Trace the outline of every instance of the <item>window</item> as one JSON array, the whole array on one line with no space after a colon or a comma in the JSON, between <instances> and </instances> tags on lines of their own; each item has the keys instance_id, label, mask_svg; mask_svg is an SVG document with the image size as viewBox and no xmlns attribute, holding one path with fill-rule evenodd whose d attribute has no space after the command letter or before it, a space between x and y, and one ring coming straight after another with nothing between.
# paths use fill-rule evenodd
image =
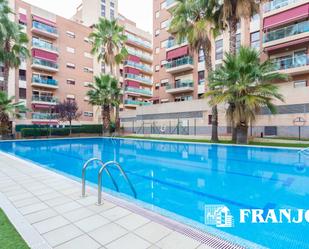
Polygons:
<instances>
[{"instance_id":1,"label":"window","mask_svg":"<svg viewBox=\"0 0 309 249\"><path fill-rule=\"evenodd\" d=\"M160 65L161 63L161 67L162 67L168 62L165 60L161 60Z\"/></svg>"},{"instance_id":2,"label":"window","mask_svg":"<svg viewBox=\"0 0 309 249\"><path fill-rule=\"evenodd\" d=\"M89 73L93 73L93 69L92 68L84 67L83 70L84 72Z\"/></svg>"},{"instance_id":3,"label":"window","mask_svg":"<svg viewBox=\"0 0 309 249\"><path fill-rule=\"evenodd\" d=\"M258 13L254 15L251 17L251 22L256 22L260 20L260 14Z\"/></svg>"},{"instance_id":4,"label":"window","mask_svg":"<svg viewBox=\"0 0 309 249\"><path fill-rule=\"evenodd\" d=\"M265 126L264 130L265 134L265 136L277 136L277 127L275 126Z\"/></svg>"},{"instance_id":5,"label":"window","mask_svg":"<svg viewBox=\"0 0 309 249\"><path fill-rule=\"evenodd\" d=\"M167 79L162 79L160 82L161 86L167 86L169 82L169 80Z\"/></svg>"},{"instance_id":6,"label":"window","mask_svg":"<svg viewBox=\"0 0 309 249\"><path fill-rule=\"evenodd\" d=\"M155 35L156 37L159 36L160 33L160 29L159 29L155 31Z\"/></svg>"},{"instance_id":7,"label":"window","mask_svg":"<svg viewBox=\"0 0 309 249\"><path fill-rule=\"evenodd\" d=\"M113 20L115 19L115 13L114 9L110 9L110 19Z\"/></svg>"},{"instance_id":8,"label":"window","mask_svg":"<svg viewBox=\"0 0 309 249\"><path fill-rule=\"evenodd\" d=\"M66 51L70 53L75 53L75 49L71 47L66 47Z\"/></svg>"},{"instance_id":9,"label":"window","mask_svg":"<svg viewBox=\"0 0 309 249\"><path fill-rule=\"evenodd\" d=\"M167 2L165 1L161 3L160 7L161 9L165 9L167 5Z\"/></svg>"},{"instance_id":10,"label":"window","mask_svg":"<svg viewBox=\"0 0 309 249\"><path fill-rule=\"evenodd\" d=\"M215 58L216 60L220 60L223 59L223 39L219 39L221 40L217 40L215 43Z\"/></svg>"},{"instance_id":11,"label":"window","mask_svg":"<svg viewBox=\"0 0 309 249\"><path fill-rule=\"evenodd\" d=\"M165 40L161 42L161 48L166 48L168 44L168 40Z\"/></svg>"},{"instance_id":12,"label":"window","mask_svg":"<svg viewBox=\"0 0 309 249\"><path fill-rule=\"evenodd\" d=\"M160 27L162 28L160 29L164 29L168 28L170 22L169 18L168 20L166 20L162 22L161 23Z\"/></svg>"},{"instance_id":13,"label":"window","mask_svg":"<svg viewBox=\"0 0 309 249\"><path fill-rule=\"evenodd\" d=\"M156 47L158 48L155 48L155 52L157 55L160 51L160 48Z\"/></svg>"},{"instance_id":14,"label":"window","mask_svg":"<svg viewBox=\"0 0 309 249\"><path fill-rule=\"evenodd\" d=\"M88 37L84 37L84 41L87 43L91 43L90 39Z\"/></svg>"},{"instance_id":15,"label":"window","mask_svg":"<svg viewBox=\"0 0 309 249\"><path fill-rule=\"evenodd\" d=\"M241 44L241 34L240 33L236 35L236 50L239 51Z\"/></svg>"},{"instance_id":16,"label":"window","mask_svg":"<svg viewBox=\"0 0 309 249\"><path fill-rule=\"evenodd\" d=\"M71 69L75 69L76 68L75 64L71 63L67 63L66 66L67 68Z\"/></svg>"},{"instance_id":17,"label":"window","mask_svg":"<svg viewBox=\"0 0 309 249\"><path fill-rule=\"evenodd\" d=\"M19 80L24 81L26 81L26 70L19 69Z\"/></svg>"},{"instance_id":18,"label":"window","mask_svg":"<svg viewBox=\"0 0 309 249\"><path fill-rule=\"evenodd\" d=\"M180 96L175 98L175 102L179 102L192 100L194 98L190 95L186 95L188 96Z\"/></svg>"},{"instance_id":19,"label":"window","mask_svg":"<svg viewBox=\"0 0 309 249\"><path fill-rule=\"evenodd\" d=\"M105 63L102 62L101 65L101 73L105 74L106 72L106 68Z\"/></svg>"},{"instance_id":20,"label":"window","mask_svg":"<svg viewBox=\"0 0 309 249\"><path fill-rule=\"evenodd\" d=\"M155 83L155 88L157 91L160 87L160 83Z\"/></svg>"},{"instance_id":21,"label":"window","mask_svg":"<svg viewBox=\"0 0 309 249\"><path fill-rule=\"evenodd\" d=\"M76 37L74 32L68 31L66 31L67 36L71 38L75 38Z\"/></svg>"},{"instance_id":22,"label":"window","mask_svg":"<svg viewBox=\"0 0 309 249\"><path fill-rule=\"evenodd\" d=\"M155 71L158 72L160 69L160 65L156 65L155 67Z\"/></svg>"},{"instance_id":23,"label":"window","mask_svg":"<svg viewBox=\"0 0 309 249\"><path fill-rule=\"evenodd\" d=\"M307 87L307 81L305 80L297 80L299 81L294 81L294 88L298 88Z\"/></svg>"},{"instance_id":24,"label":"window","mask_svg":"<svg viewBox=\"0 0 309 249\"><path fill-rule=\"evenodd\" d=\"M115 4L112 0L110 3L110 7L113 8L115 8Z\"/></svg>"},{"instance_id":25,"label":"window","mask_svg":"<svg viewBox=\"0 0 309 249\"><path fill-rule=\"evenodd\" d=\"M160 16L160 11L156 11L155 16L155 17L157 20Z\"/></svg>"},{"instance_id":26,"label":"window","mask_svg":"<svg viewBox=\"0 0 309 249\"><path fill-rule=\"evenodd\" d=\"M251 47L256 49L259 50L260 48L260 32L258 31L256 32L254 32L250 34L250 45Z\"/></svg>"},{"instance_id":27,"label":"window","mask_svg":"<svg viewBox=\"0 0 309 249\"><path fill-rule=\"evenodd\" d=\"M203 62L204 60L204 53L202 49L200 49L199 52L198 58L198 62Z\"/></svg>"},{"instance_id":28,"label":"window","mask_svg":"<svg viewBox=\"0 0 309 249\"><path fill-rule=\"evenodd\" d=\"M27 97L26 92L26 88L19 88L19 99L26 99L26 95Z\"/></svg>"},{"instance_id":29,"label":"window","mask_svg":"<svg viewBox=\"0 0 309 249\"><path fill-rule=\"evenodd\" d=\"M86 52L84 52L84 56L87 58L92 59L93 57L90 53Z\"/></svg>"},{"instance_id":30,"label":"window","mask_svg":"<svg viewBox=\"0 0 309 249\"><path fill-rule=\"evenodd\" d=\"M67 100L70 101L75 101L75 96L71 94L68 94L66 97Z\"/></svg>"},{"instance_id":31,"label":"window","mask_svg":"<svg viewBox=\"0 0 309 249\"><path fill-rule=\"evenodd\" d=\"M67 84L71 85L75 85L75 80L73 79L67 79Z\"/></svg>"},{"instance_id":32,"label":"window","mask_svg":"<svg viewBox=\"0 0 309 249\"><path fill-rule=\"evenodd\" d=\"M198 74L198 84L200 85L205 83L205 71L199 71Z\"/></svg>"},{"instance_id":33,"label":"window","mask_svg":"<svg viewBox=\"0 0 309 249\"><path fill-rule=\"evenodd\" d=\"M105 0L104 3L102 1L101 8L101 16L104 17L106 16L106 11Z\"/></svg>"},{"instance_id":34,"label":"window","mask_svg":"<svg viewBox=\"0 0 309 249\"><path fill-rule=\"evenodd\" d=\"M84 116L87 117L93 117L93 112L84 112Z\"/></svg>"}]
</instances>

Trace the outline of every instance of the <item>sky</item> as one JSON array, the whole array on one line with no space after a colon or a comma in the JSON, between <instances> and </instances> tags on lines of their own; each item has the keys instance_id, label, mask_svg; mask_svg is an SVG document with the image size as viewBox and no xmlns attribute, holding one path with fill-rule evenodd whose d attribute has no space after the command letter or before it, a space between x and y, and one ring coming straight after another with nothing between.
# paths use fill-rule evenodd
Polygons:
<instances>
[{"instance_id":1,"label":"sky","mask_svg":"<svg viewBox=\"0 0 309 249\"><path fill-rule=\"evenodd\" d=\"M119 12L128 18L136 22L138 27L143 29L152 33L152 0L118 0L119 4ZM32 4L64 17L69 18L75 13L76 8L81 2L81 0L24 0L24 1Z\"/></svg>"}]
</instances>

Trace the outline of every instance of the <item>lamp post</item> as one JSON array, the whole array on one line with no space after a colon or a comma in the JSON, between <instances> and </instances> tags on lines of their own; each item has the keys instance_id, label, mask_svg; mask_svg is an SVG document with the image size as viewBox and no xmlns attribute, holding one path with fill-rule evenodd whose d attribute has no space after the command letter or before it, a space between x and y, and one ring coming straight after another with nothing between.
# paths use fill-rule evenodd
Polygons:
<instances>
[{"instance_id":1,"label":"lamp post","mask_svg":"<svg viewBox=\"0 0 309 249\"><path fill-rule=\"evenodd\" d=\"M298 137L300 141L301 139L301 127L305 125L306 121L303 117L298 117L294 119L293 122L294 126L297 126L298 128Z\"/></svg>"}]
</instances>

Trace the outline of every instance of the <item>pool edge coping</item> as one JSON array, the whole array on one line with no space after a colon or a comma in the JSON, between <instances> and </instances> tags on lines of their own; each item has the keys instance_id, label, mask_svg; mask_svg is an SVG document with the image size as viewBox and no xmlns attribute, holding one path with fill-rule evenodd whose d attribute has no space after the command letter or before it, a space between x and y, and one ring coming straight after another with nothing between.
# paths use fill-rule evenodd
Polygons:
<instances>
[{"instance_id":1,"label":"pool edge coping","mask_svg":"<svg viewBox=\"0 0 309 249\"><path fill-rule=\"evenodd\" d=\"M148 209L134 202L130 202L130 201L124 198L118 197L106 192L102 192L103 198L103 202L104 204L104 199L116 205L126 209L134 213L139 214L152 221L162 225L187 237L188 237L213 248L236 249L241 249L248 248L240 243L247 244L252 249L262 249L267 248L255 243L251 241L243 239L234 235L231 236L237 241L239 238L239 242L235 241L229 241L223 238L218 235L211 234L211 233L189 225L156 212ZM2 151L0 151L0 155L7 157L13 160L19 161L29 166L38 170L46 171L52 174L54 174L67 180L81 188L81 183L66 175L59 172L55 171L49 169L38 165L34 163L15 156ZM89 192L95 196L97 196L97 189L92 185L90 184L86 187ZM12 206L19 214L18 210L14 207L12 203L8 200ZM40 234L40 235L44 241L44 239ZM29 222L25 221L30 225ZM24 219L24 217L20 214Z\"/></svg>"}]
</instances>

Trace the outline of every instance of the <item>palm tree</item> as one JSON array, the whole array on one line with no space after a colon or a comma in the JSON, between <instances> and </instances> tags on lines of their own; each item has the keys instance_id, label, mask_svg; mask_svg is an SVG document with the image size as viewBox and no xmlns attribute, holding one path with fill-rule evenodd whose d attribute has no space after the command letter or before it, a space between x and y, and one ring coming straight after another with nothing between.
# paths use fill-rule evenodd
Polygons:
<instances>
[{"instance_id":1,"label":"palm tree","mask_svg":"<svg viewBox=\"0 0 309 249\"><path fill-rule=\"evenodd\" d=\"M198 53L201 48L203 50L205 65L205 75L209 75L212 70L211 41L217 34L216 20L218 18L216 10L217 6L215 0L176 0L178 3L174 10L173 10L171 23L168 31L176 37L176 41L180 42L184 40L187 40L191 51ZM218 123L217 106L212 106L212 134L211 139L214 143L218 141Z\"/></svg>"},{"instance_id":2,"label":"palm tree","mask_svg":"<svg viewBox=\"0 0 309 249\"><path fill-rule=\"evenodd\" d=\"M110 110L111 106L117 106L119 102L116 94L121 91L118 86L118 81L113 77L109 75L101 75L95 77L95 83L88 86L91 88L87 93L89 99L89 103L95 106L101 106L102 126L102 130L103 134L109 131L111 121L110 114Z\"/></svg>"},{"instance_id":3,"label":"palm tree","mask_svg":"<svg viewBox=\"0 0 309 249\"><path fill-rule=\"evenodd\" d=\"M118 75L115 71L116 66L123 62L128 55L125 44L127 37L124 33L124 27L118 25L116 21L114 20L111 21L106 19L101 18L98 23L94 27L94 31L89 35L93 43L92 53L96 55L99 62L101 61L110 67L111 74L118 79ZM119 109L119 105L115 106L116 112L116 130L118 133L120 128Z\"/></svg>"},{"instance_id":4,"label":"palm tree","mask_svg":"<svg viewBox=\"0 0 309 249\"><path fill-rule=\"evenodd\" d=\"M15 96L9 98L6 92L2 91L0 91L0 131L1 135L3 135L7 134L9 127L9 122L10 118L19 118L21 117L20 113L23 112L23 113L27 111L26 107L24 106L23 102L20 102L14 103Z\"/></svg>"},{"instance_id":5,"label":"palm tree","mask_svg":"<svg viewBox=\"0 0 309 249\"><path fill-rule=\"evenodd\" d=\"M8 92L9 70L12 68L17 68L21 65L22 58L27 58L29 55L29 51L27 47L28 41L27 35L22 31L22 26L14 22L9 19L9 15L11 12L5 0L1 0L0 5L0 9L5 11L1 12L0 19L1 23L0 30L0 61L3 65L3 74L4 82L2 87L3 91Z\"/></svg>"},{"instance_id":6,"label":"palm tree","mask_svg":"<svg viewBox=\"0 0 309 249\"><path fill-rule=\"evenodd\" d=\"M237 23L240 22L241 18L245 18L247 19L252 17L256 13L258 13L259 6L256 0L223 0L220 5L219 11L220 15L218 20L220 20L218 23L221 29L228 29L229 33L229 51L232 55L237 53L237 49L236 45L237 41ZM232 128L232 142L236 142L237 131L233 120L229 120ZM234 109L234 103L229 103L230 107Z\"/></svg>"},{"instance_id":7,"label":"palm tree","mask_svg":"<svg viewBox=\"0 0 309 249\"><path fill-rule=\"evenodd\" d=\"M261 63L259 54L255 49L251 48L241 47L239 52L237 55L227 54L222 66L214 71L209 77L210 85L213 90L208 92L207 95L211 97L210 104L213 105L234 103L234 107L229 106L226 112L227 121L233 120L235 121L237 130L237 136L236 143L245 144L248 142L248 127L250 122L254 122L261 108L266 107L273 113L275 113L276 109L272 102L276 99L283 101L283 97L278 91L278 87L274 83L275 81L286 80L288 79L287 75L275 72L275 67L271 60L267 60Z\"/></svg>"}]
</instances>

